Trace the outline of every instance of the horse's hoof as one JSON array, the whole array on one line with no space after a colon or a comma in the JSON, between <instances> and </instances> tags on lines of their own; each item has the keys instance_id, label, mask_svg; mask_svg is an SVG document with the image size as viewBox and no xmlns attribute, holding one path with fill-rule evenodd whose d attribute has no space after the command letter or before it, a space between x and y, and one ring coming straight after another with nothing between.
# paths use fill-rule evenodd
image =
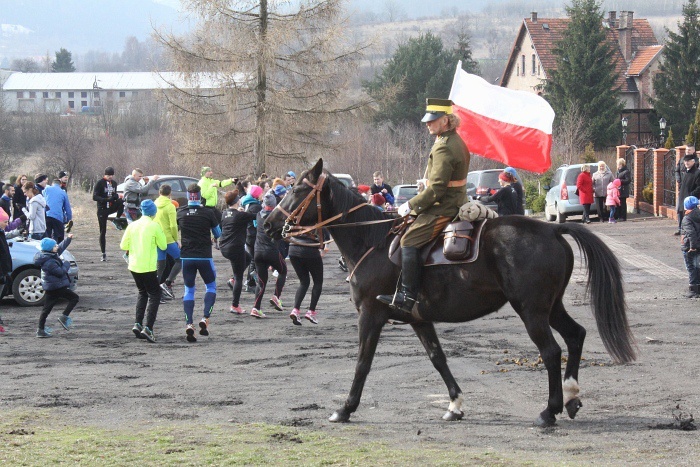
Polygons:
<instances>
[{"instance_id":1,"label":"horse's hoof","mask_svg":"<svg viewBox=\"0 0 700 467\"><path fill-rule=\"evenodd\" d=\"M578 410L582 407L582 403L579 398L575 398L568 401L565 405L565 407L569 417L573 420L577 414Z\"/></svg>"},{"instance_id":2,"label":"horse's hoof","mask_svg":"<svg viewBox=\"0 0 700 467\"><path fill-rule=\"evenodd\" d=\"M443 415L442 419L446 421L457 421L462 419L464 415L464 413L460 411L458 412L448 411Z\"/></svg>"},{"instance_id":3,"label":"horse's hoof","mask_svg":"<svg viewBox=\"0 0 700 467\"><path fill-rule=\"evenodd\" d=\"M338 412L334 412L329 419L330 422L337 423L344 423L348 422L350 417L349 414L342 414Z\"/></svg>"},{"instance_id":4,"label":"horse's hoof","mask_svg":"<svg viewBox=\"0 0 700 467\"><path fill-rule=\"evenodd\" d=\"M547 411L543 411L534 422L534 425L541 428L546 428L551 427L556 425L556 416L550 415Z\"/></svg>"}]
</instances>

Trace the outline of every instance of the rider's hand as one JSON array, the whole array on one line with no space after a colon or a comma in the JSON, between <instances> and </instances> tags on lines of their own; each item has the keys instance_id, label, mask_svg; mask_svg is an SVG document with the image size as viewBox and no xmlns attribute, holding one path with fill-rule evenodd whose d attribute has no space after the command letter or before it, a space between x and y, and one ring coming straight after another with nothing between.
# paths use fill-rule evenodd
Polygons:
<instances>
[{"instance_id":1,"label":"rider's hand","mask_svg":"<svg viewBox=\"0 0 700 467\"><path fill-rule=\"evenodd\" d=\"M398 215L402 217L407 215L410 213L411 209L409 202L404 202L398 209Z\"/></svg>"}]
</instances>

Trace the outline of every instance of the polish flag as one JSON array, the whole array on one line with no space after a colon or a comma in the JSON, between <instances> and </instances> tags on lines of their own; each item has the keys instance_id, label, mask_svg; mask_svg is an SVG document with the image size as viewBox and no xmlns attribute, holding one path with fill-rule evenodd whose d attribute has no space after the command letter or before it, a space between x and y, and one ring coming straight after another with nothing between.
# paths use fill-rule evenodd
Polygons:
<instances>
[{"instance_id":1,"label":"polish flag","mask_svg":"<svg viewBox=\"0 0 700 467\"><path fill-rule=\"evenodd\" d=\"M470 152L487 158L499 161L506 165L542 174L551 167L552 126L555 115L554 111L545 99L533 93L513 90L490 84L480 77L468 73L463 70L459 61L449 97L453 102L453 112L462 120L457 132L465 142Z\"/></svg>"}]
</instances>

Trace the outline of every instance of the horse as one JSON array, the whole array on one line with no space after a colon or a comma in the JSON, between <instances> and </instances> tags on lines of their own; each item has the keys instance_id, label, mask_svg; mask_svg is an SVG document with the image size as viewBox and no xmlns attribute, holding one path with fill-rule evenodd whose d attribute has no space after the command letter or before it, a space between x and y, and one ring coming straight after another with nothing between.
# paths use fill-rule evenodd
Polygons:
<instances>
[{"instance_id":1,"label":"horse","mask_svg":"<svg viewBox=\"0 0 700 467\"><path fill-rule=\"evenodd\" d=\"M323 168L323 159L319 160L312 169L306 170L263 224L268 235L293 241L293 237L327 227L352 272L350 283L352 300L359 314L359 353L353 382L345 404L330 416L330 422L347 422L358 407L383 326L391 319L410 324L447 387L450 401L444 420L451 421L462 419L463 393L451 372L434 327L435 322L457 323L470 321L494 312L509 303L522 320L529 336L537 347L547 371L549 392L546 407L535 420L535 426L548 427L556 424L556 417L565 409L572 420L582 406L579 394L578 374L586 330L567 313L562 300L574 266L573 251L563 234L573 237L586 262L588 277L586 290L602 342L615 362L624 363L635 360L636 345L629 329L620 265L612 252L595 234L579 224L549 224L517 214L488 220L481 232L478 258L472 263L425 267L417 307L411 316L377 301L376 295L394 293L400 270L388 257L389 242L394 234L384 213L368 204L357 192L347 188ZM561 349L551 332L555 329L565 341L568 357L562 383L561 368ZM316 209L306 209L315 203Z\"/></svg>"}]
</instances>

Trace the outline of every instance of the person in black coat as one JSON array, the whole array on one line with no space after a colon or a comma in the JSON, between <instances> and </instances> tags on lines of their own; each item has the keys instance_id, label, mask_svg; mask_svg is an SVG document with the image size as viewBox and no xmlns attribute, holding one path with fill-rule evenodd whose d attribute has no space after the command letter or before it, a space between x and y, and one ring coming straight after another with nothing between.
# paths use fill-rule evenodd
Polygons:
<instances>
[{"instance_id":1,"label":"person in black coat","mask_svg":"<svg viewBox=\"0 0 700 467\"><path fill-rule=\"evenodd\" d=\"M619 179L621 183L619 196L620 200L620 204L619 209L616 209L615 215L615 219L621 221L627 221L627 200L629 195L632 178L630 170L626 166L626 160L620 157L617 161L617 170L615 178Z\"/></svg>"},{"instance_id":2,"label":"person in black coat","mask_svg":"<svg viewBox=\"0 0 700 467\"><path fill-rule=\"evenodd\" d=\"M677 212L679 220L679 228L675 235L680 235L680 229L685 210L684 208L683 201L686 197L691 196L700 197L700 171L697 165L693 147L692 153L687 153L683 159L684 168L680 172L681 179L679 189L679 201L677 209Z\"/></svg>"},{"instance_id":3,"label":"person in black coat","mask_svg":"<svg viewBox=\"0 0 700 467\"><path fill-rule=\"evenodd\" d=\"M10 293L9 289L11 281L12 262L11 255L5 234L5 229L9 223L9 218L4 211L0 211L0 299L2 299L5 295ZM5 331L1 316L0 318L0 333Z\"/></svg>"},{"instance_id":4,"label":"person in black coat","mask_svg":"<svg viewBox=\"0 0 700 467\"><path fill-rule=\"evenodd\" d=\"M18 218L23 215L22 209L27 206L27 200L26 196L23 191L22 187L28 180L27 175L22 174L17 177L16 181L15 190L12 199L13 204L14 208L12 221Z\"/></svg>"},{"instance_id":5,"label":"person in black coat","mask_svg":"<svg viewBox=\"0 0 700 467\"><path fill-rule=\"evenodd\" d=\"M117 184L113 179L115 172L112 167L105 168L105 175L95 185L93 192L93 200L97 202L97 212L99 231L99 242L102 255L100 261L106 261L106 226L109 214L116 213L117 218L121 217L124 209L124 204L123 200L119 198L117 191Z\"/></svg>"},{"instance_id":6,"label":"person in black coat","mask_svg":"<svg viewBox=\"0 0 700 467\"><path fill-rule=\"evenodd\" d=\"M683 254L684 260L689 276L689 293L685 296L688 298L694 298L700 296L700 209L698 209L698 198L694 196L687 196L683 202L685 213L681 226L682 235L681 238L681 249Z\"/></svg>"},{"instance_id":7,"label":"person in black coat","mask_svg":"<svg viewBox=\"0 0 700 467\"><path fill-rule=\"evenodd\" d=\"M514 182L513 176L506 172L502 172L499 176L499 183L501 187L494 195L486 196L482 196L478 199L483 203L494 202L497 204L497 211L499 216L513 215L519 213L517 193L515 191L512 185Z\"/></svg>"}]
</instances>

